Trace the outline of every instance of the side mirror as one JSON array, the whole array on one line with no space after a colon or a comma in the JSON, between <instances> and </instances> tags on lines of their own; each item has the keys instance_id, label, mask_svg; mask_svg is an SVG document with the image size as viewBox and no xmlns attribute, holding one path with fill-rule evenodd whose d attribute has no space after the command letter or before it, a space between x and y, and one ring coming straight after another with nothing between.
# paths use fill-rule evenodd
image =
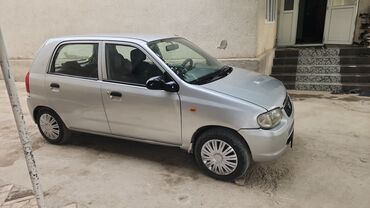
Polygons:
<instances>
[{"instance_id":1,"label":"side mirror","mask_svg":"<svg viewBox=\"0 0 370 208\"><path fill-rule=\"evenodd\" d=\"M172 81L165 83L165 85L164 90L168 92L178 92L179 90L179 86L176 82Z\"/></svg>"},{"instance_id":2,"label":"side mirror","mask_svg":"<svg viewBox=\"0 0 370 208\"><path fill-rule=\"evenodd\" d=\"M161 76L154 76L156 77L149 78L146 83L146 87L149 89L154 90L161 90L163 89L165 84L164 81Z\"/></svg>"},{"instance_id":3,"label":"side mirror","mask_svg":"<svg viewBox=\"0 0 370 208\"><path fill-rule=\"evenodd\" d=\"M164 90L170 92L177 92L179 91L179 87L177 83L173 81L167 82L165 82L162 76L158 76L148 79L148 81L146 82L146 86L148 89L155 90Z\"/></svg>"}]
</instances>

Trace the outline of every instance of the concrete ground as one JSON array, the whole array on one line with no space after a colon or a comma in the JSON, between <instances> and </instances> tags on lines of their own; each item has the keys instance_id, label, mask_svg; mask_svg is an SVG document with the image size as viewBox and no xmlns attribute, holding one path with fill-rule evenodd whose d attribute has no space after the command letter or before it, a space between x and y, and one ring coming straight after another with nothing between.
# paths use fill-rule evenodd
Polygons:
<instances>
[{"instance_id":1,"label":"concrete ground","mask_svg":"<svg viewBox=\"0 0 370 208\"><path fill-rule=\"evenodd\" d=\"M337 208L342 207L370 207L370 99L356 96L344 96L314 93L307 94L292 92L296 109L296 122L294 148L287 151L285 155L276 161L262 164L254 164L250 169L244 184L239 185L217 181L202 174L196 166L191 156L178 149L132 142L84 134L76 134L71 144L60 146L48 144L42 139L26 108L26 116L34 143L34 152L40 172L41 181L49 207L60 207L67 204L77 202L80 207L162 207L282 207L286 208L313 207ZM0 84L0 186L9 183L31 188L23 155L3 82ZM25 108L25 92L23 83L18 83L19 90L23 106Z\"/></svg>"}]
</instances>

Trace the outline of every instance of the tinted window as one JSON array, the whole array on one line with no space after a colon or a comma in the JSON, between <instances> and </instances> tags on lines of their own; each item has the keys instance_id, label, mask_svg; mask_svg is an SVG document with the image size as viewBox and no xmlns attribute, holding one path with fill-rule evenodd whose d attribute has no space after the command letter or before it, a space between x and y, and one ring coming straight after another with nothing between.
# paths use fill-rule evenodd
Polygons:
<instances>
[{"instance_id":1,"label":"tinted window","mask_svg":"<svg viewBox=\"0 0 370 208\"><path fill-rule=\"evenodd\" d=\"M152 77L162 75L163 73L141 50L136 48L132 46L128 46L112 44L106 44L106 60L108 80L117 81L136 84L145 85L147 80Z\"/></svg>"},{"instance_id":2,"label":"tinted window","mask_svg":"<svg viewBox=\"0 0 370 208\"><path fill-rule=\"evenodd\" d=\"M70 75L89 78L98 78L98 62L97 64L98 56L98 44L67 44L60 47L57 52L54 59L52 68L50 73L54 73Z\"/></svg>"}]
</instances>

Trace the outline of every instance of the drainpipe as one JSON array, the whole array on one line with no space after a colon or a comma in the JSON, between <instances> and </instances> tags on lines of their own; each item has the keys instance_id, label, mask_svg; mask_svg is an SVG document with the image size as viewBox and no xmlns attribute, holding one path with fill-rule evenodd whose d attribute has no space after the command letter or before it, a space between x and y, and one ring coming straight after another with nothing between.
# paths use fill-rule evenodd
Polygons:
<instances>
[{"instance_id":1,"label":"drainpipe","mask_svg":"<svg viewBox=\"0 0 370 208\"><path fill-rule=\"evenodd\" d=\"M2 32L0 27L0 64L2 71L8 94L19 135L20 141L22 145L29 174L32 183L33 189L37 202L39 208L45 208L44 196L41 187L40 182L36 165L32 151L32 142L30 138L28 130L25 122L24 115L22 111L16 87L13 73L10 67L7 55L5 44L2 33Z\"/></svg>"}]
</instances>

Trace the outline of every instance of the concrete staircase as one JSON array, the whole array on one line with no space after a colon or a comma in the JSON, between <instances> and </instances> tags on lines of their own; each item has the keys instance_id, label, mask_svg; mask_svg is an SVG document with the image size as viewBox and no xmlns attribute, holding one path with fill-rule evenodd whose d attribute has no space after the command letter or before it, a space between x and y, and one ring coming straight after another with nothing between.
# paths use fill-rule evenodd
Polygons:
<instances>
[{"instance_id":1,"label":"concrete staircase","mask_svg":"<svg viewBox=\"0 0 370 208\"><path fill-rule=\"evenodd\" d=\"M335 93L354 93L362 91L370 91L370 48L285 48L283 49L277 49L275 53L274 63L271 76L272 76L282 81L288 89L320 91L329 91Z\"/></svg>"}]
</instances>

